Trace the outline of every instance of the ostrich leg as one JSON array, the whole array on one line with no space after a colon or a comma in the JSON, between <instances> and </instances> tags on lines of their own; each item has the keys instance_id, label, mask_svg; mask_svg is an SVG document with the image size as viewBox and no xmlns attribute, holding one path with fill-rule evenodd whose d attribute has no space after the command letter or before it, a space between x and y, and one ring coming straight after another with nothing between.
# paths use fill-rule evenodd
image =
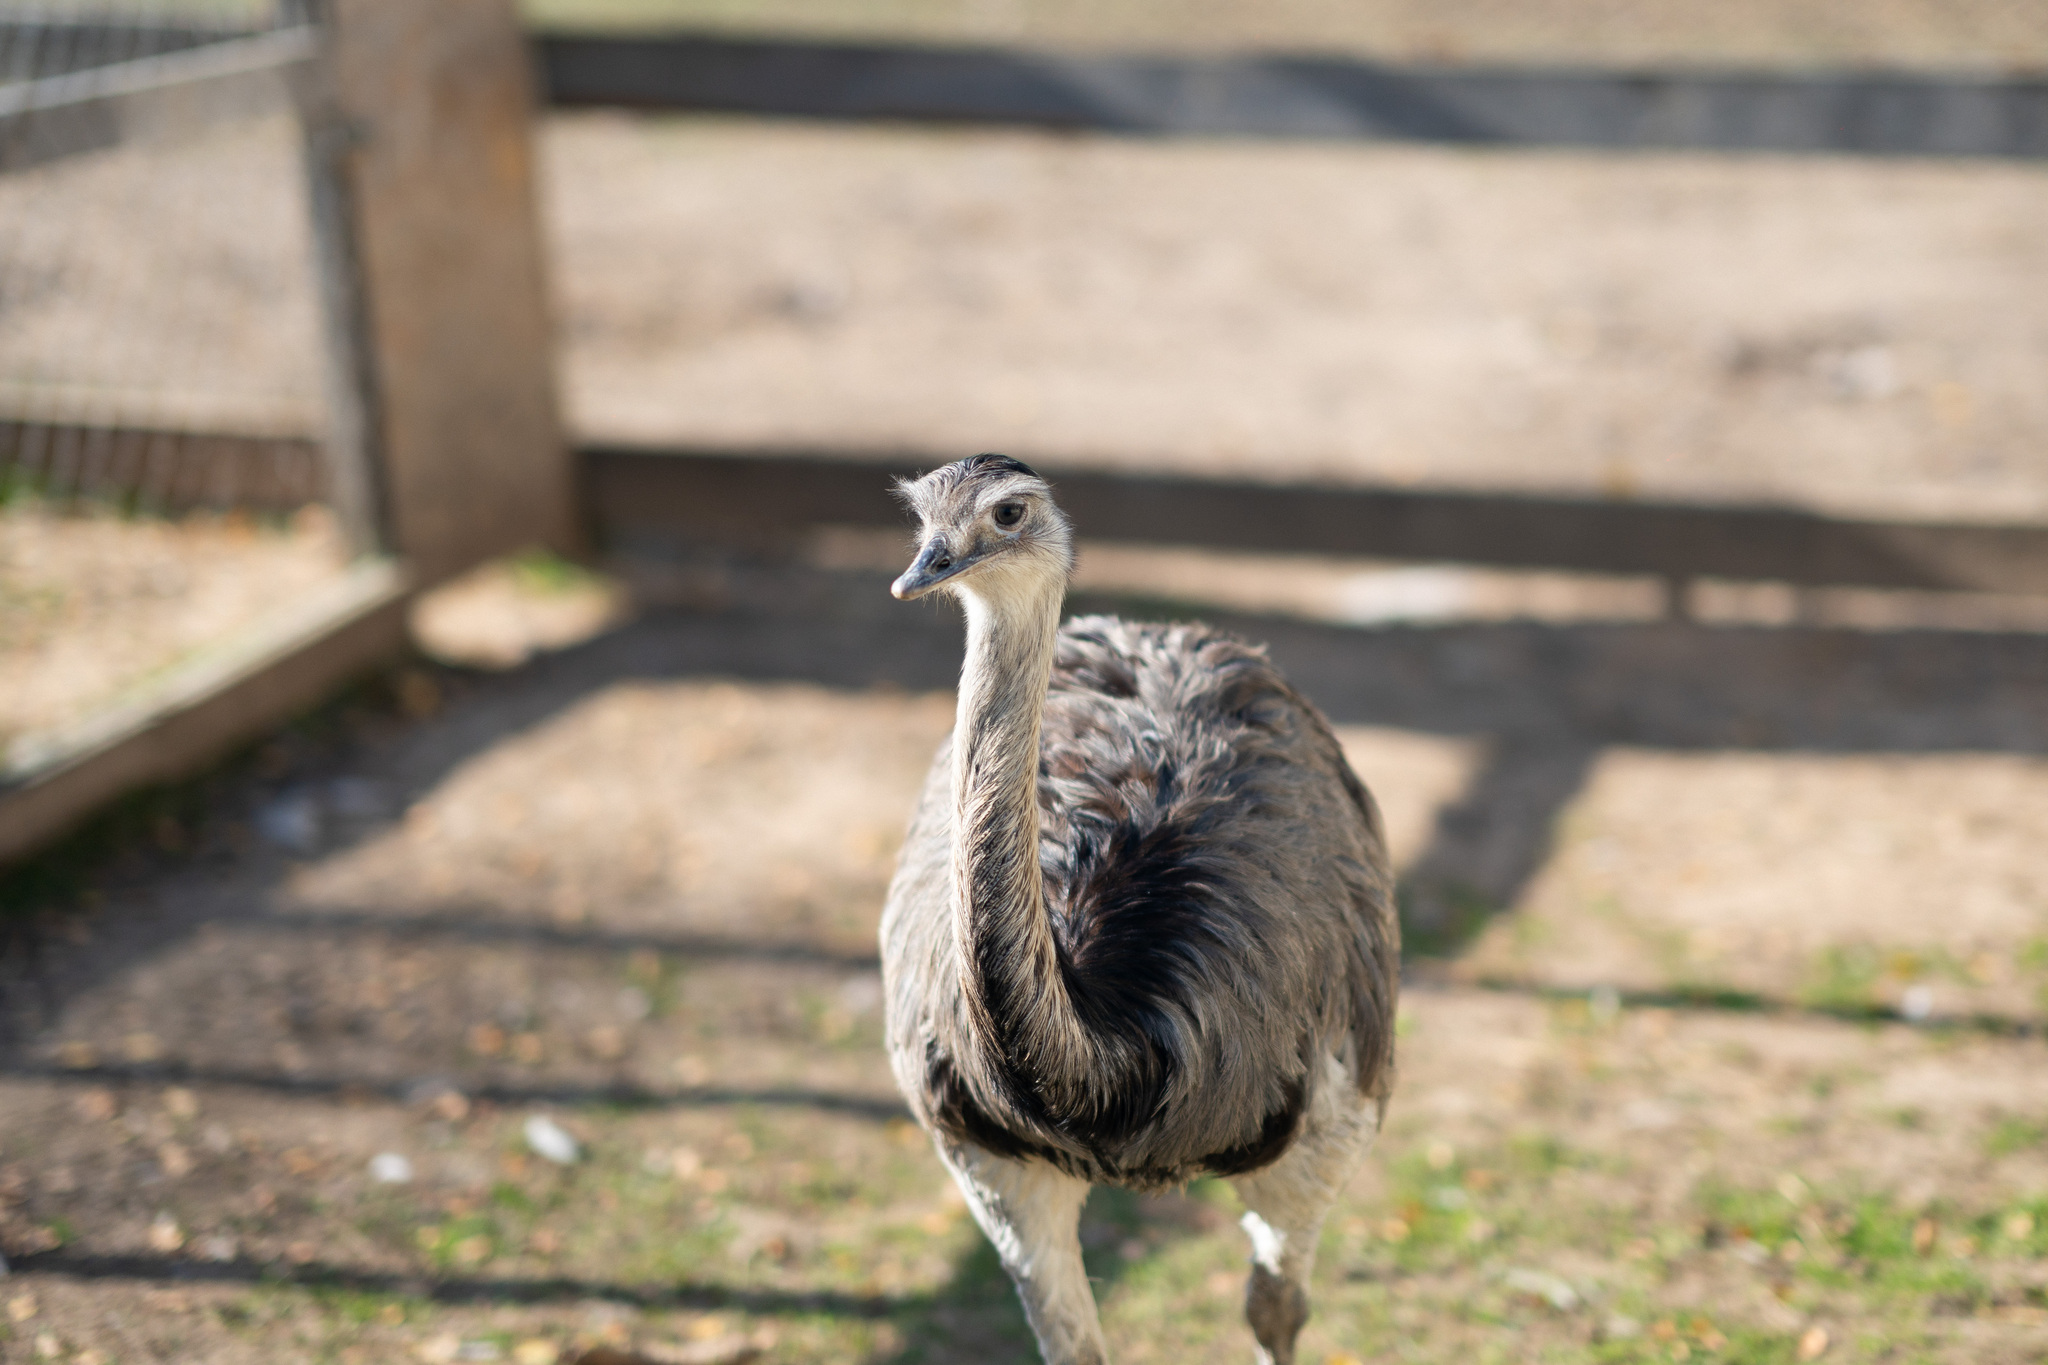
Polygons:
<instances>
[{"instance_id":1,"label":"ostrich leg","mask_svg":"<svg viewBox=\"0 0 2048 1365\"><path fill-rule=\"evenodd\" d=\"M1357 1094L1347 1070L1331 1060L1314 1105L1293 1145L1271 1166L1232 1181L1246 1208L1242 1223L1252 1243L1252 1269L1246 1290L1246 1318L1258 1343L1259 1365L1294 1365L1296 1338L1309 1316L1308 1285L1321 1228L1342 1189L1364 1159L1378 1128L1379 1103Z\"/></svg>"},{"instance_id":2,"label":"ostrich leg","mask_svg":"<svg viewBox=\"0 0 2048 1365\"><path fill-rule=\"evenodd\" d=\"M1107 1365L1108 1357L1083 1263L1077 1221L1091 1186L1042 1162L1003 1158L976 1147L941 1143L938 1149L1017 1288L1046 1365Z\"/></svg>"}]
</instances>

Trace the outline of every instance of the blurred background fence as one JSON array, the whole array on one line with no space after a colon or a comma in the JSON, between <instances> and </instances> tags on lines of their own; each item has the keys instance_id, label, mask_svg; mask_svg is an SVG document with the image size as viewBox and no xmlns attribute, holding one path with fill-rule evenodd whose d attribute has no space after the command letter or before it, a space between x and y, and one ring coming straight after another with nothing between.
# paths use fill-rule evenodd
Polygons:
<instances>
[{"instance_id":1,"label":"blurred background fence","mask_svg":"<svg viewBox=\"0 0 2048 1365\"><path fill-rule=\"evenodd\" d=\"M227 3L0 8L0 473L10 524L0 636L2 857L32 849L120 790L180 773L397 645L403 599L491 555L534 543L670 561L792 551L826 528L887 532L886 477L996 443L1050 467L1092 541L1550 570L1650 580L1675 615L1699 609L1698 579L2020 597L2048 592L2048 497L2025 451L2043 426L2030 247L2012 244L2031 191L1996 170L2048 155L2048 82L1969 53L1946 74L1866 62L1690 65L1626 52L1603 66L1432 43L1424 52L1291 51L1300 14L1202 38L1159 23L992 42L979 30L629 30L634 16L558 4L524 49L503 6L474 0L432 14L339 0L322 10ZM866 123L881 142L764 143L748 123L573 117L548 131L549 182L536 189L527 123L534 104ZM1890 286L1872 263L1963 239L1930 205L1959 192L1993 235ZM1532 180L1504 161L1387 161L1394 142L1547 151ZM1603 164L1583 151L1824 154L1813 176L1779 159ZM1507 219L1537 212L1555 238L1605 234L1532 271ZM1756 180L1819 197L1790 233L1741 197ZM1868 210L1908 224L1866 244L1812 223ZM1189 140L1046 151L1043 130ZM904 142L915 123L1038 130L959 141ZM562 346L550 339L539 216L549 219ZM565 374L569 457L549 374ZM1961 182L1934 157L1992 169ZM1866 174L1840 154L1892 158Z\"/></svg>"},{"instance_id":2,"label":"blurred background fence","mask_svg":"<svg viewBox=\"0 0 2048 1365\"><path fill-rule=\"evenodd\" d=\"M199 506L292 509L323 491L312 442L324 425L310 235L289 86L315 52L312 29L254 8L136 6L0 11L0 304L0 468L49 499L108 496L159 509Z\"/></svg>"}]
</instances>

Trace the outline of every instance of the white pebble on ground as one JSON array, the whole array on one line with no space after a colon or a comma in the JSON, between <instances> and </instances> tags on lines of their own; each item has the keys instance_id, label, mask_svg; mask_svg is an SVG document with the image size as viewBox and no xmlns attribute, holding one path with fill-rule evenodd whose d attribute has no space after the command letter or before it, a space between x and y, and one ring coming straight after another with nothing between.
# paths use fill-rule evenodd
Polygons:
<instances>
[{"instance_id":1,"label":"white pebble on ground","mask_svg":"<svg viewBox=\"0 0 2048 1365\"><path fill-rule=\"evenodd\" d=\"M551 1119L543 1115L534 1115L528 1118L524 1126L524 1135L529 1146L538 1155L549 1161L563 1165L573 1164L580 1158L580 1149L575 1139Z\"/></svg>"},{"instance_id":2,"label":"white pebble on ground","mask_svg":"<svg viewBox=\"0 0 2048 1365\"><path fill-rule=\"evenodd\" d=\"M384 1152L373 1157L369 1166L370 1174L375 1181L382 1184L398 1184L409 1183L414 1177L414 1167L408 1158L401 1154L393 1152Z\"/></svg>"}]
</instances>

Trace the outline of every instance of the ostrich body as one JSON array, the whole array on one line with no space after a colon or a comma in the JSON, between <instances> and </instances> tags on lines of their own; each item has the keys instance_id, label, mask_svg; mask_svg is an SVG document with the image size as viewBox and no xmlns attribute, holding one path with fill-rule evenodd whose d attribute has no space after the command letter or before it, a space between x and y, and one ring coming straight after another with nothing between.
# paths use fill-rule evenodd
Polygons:
<instances>
[{"instance_id":1,"label":"ostrich body","mask_svg":"<svg viewBox=\"0 0 2048 1365\"><path fill-rule=\"evenodd\" d=\"M1264 1361L1288 1365L1307 1310L1307 1280L1320 1224L1376 1134L1391 1085L1398 940L1380 817L1321 715L1281 679L1261 651L1204 627L1138 625L1100 616L1059 623L1072 557L1070 532L1045 483L1018 461L986 454L941 469L902 488L922 523L919 554L891 590L905 600L944 588L964 605L968 637L955 729L932 766L891 886L881 929L891 1061L900 1085L1014 1279L1046 1361L1067 1365L1107 1361L1076 1233L1091 1183L1159 1190L1210 1173L1234 1180L1254 1252L1245 1310Z\"/></svg>"}]
</instances>

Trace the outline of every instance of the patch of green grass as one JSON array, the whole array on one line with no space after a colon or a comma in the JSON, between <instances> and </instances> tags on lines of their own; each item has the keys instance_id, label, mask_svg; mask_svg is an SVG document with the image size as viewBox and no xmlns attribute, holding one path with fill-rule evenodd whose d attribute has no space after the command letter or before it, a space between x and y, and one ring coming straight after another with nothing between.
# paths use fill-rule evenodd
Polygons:
<instances>
[{"instance_id":1,"label":"patch of green grass","mask_svg":"<svg viewBox=\"0 0 2048 1365\"><path fill-rule=\"evenodd\" d=\"M1509 1140L1504 1149L1507 1167L1511 1173L1526 1179L1543 1179L1569 1167L1589 1167L1596 1163L1593 1157L1574 1148L1552 1133L1546 1131L1519 1134Z\"/></svg>"},{"instance_id":2,"label":"patch of green grass","mask_svg":"<svg viewBox=\"0 0 2048 1365\"><path fill-rule=\"evenodd\" d=\"M2048 972L2048 937L2035 937L2024 944L2016 956L2017 963L2024 970L2031 972Z\"/></svg>"},{"instance_id":3,"label":"patch of green grass","mask_svg":"<svg viewBox=\"0 0 2048 1365\"><path fill-rule=\"evenodd\" d=\"M1989 1288L1972 1258L1977 1249L1992 1248L2003 1233L2017 1231L2023 1236L2005 1240L2023 1252L2034 1233L2031 1211L2022 1206L1964 1216L1942 1208L1911 1210L1885 1194L1851 1192L1812 1196L1795 1201L1782 1192L1709 1186L1695 1193L1709 1240L1753 1241L1797 1279L1825 1289L1853 1292L1870 1307L1921 1314L1935 1310L1968 1311L1989 1301Z\"/></svg>"},{"instance_id":4,"label":"patch of green grass","mask_svg":"<svg viewBox=\"0 0 2048 1365\"><path fill-rule=\"evenodd\" d=\"M1331 1335L1363 1359L1408 1351L1415 1359L1486 1358L1478 1342L1499 1343L1506 1361L1775 1363L1795 1359L1799 1333L1752 1316L1740 1298L1706 1309L1684 1286L1746 1269L1796 1309L1867 1324L1910 1359L1953 1338L1943 1324L1975 1315L2004 1299L2011 1266L2048 1251L2048 1195L1980 1208L1906 1204L1891 1194L1855 1188L1813 1187L1787 1177L1779 1189L1712 1180L1697 1186L1678 1210L1621 1209L1596 1192L1625 1166L1578 1151L1553 1133L1533 1133L1456 1153L1440 1141L1388 1154L1383 1192L1352 1214L1341 1211L1325 1244L1326 1260L1345 1269L1336 1294L1318 1290L1317 1322L1330 1323L1341 1301L1350 1319ZM1526 1287L1529 1275L1565 1275L1573 1295L1562 1301ZM1892 1354L1863 1355L1837 1331L1837 1359L1890 1359ZM1593 1248L1606 1249L1605 1265L1583 1259ZM1482 1335L1454 1338L1452 1324Z\"/></svg>"},{"instance_id":5,"label":"patch of green grass","mask_svg":"<svg viewBox=\"0 0 2048 1365\"><path fill-rule=\"evenodd\" d=\"M1743 1012L1758 1012L1766 1009L1770 1002L1759 992L1705 980L1677 981L1657 1002L1692 1008L1701 1008Z\"/></svg>"},{"instance_id":6,"label":"patch of green grass","mask_svg":"<svg viewBox=\"0 0 2048 1365\"><path fill-rule=\"evenodd\" d=\"M536 1199L524 1189L509 1181L499 1181L490 1190L490 1201L495 1207L508 1213L530 1217L540 1212L540 1206Z\"/></svg>"},{"instance_id":7,"label":"patch of green grass","mask_svg":"<svg viewBox=\"0 0 2048 1365\"><path fill-rule=\"evenodd\" d=\"M1715 1365L1789 1365L1797 1359L1798 1345L1795 1335L1738 1324L1717 1324L1698 1314L1674 1314L1637 1327L1628 1336L1595 1341L1586 1358L1601 1365L1665 1365L1676 1360L1711 1362Z\"/></svg>"},{"instance_id":8,"label":"patch of green grass","mask_svg":"<svg viewBox=\"0 0 2048 1365\"><path fill-rule=\"evenodd\" d=\"M473 1272L514 1243L504 1226L489 1213L471 1213L420 1226L416 1242L435 1269L441 1272Z\"/></svg>"},{"instance_id":9,"label":"patch of green grass","mask_svg":"<svg viewBox=\"0 0 2048 1365\"><path fill-rule=\"evenodd\" d=\"M2002 1157L2033 1148L2048 1147L2048 1124L2034 1119L2008 1115L2000 1118L1985 1136L1984 1144L1987 1154L1994 1157Z\"/></svg>"},{"instance_id":10,"label":"patch of green grass","mask_svg":"<svg viewBox=\"0 0 2048 1365\"><path fill-rule=\"evenodd\" d=\"M628 985L643 992L648 1002L648 1018L661 1019L673 1013L681 1001L686 964L680 957L643 947L633 950L625 956L624 977Z\"/></svg>"},{"instance_id":11,"label":"patch of green grass","mask_svg":"<svg viewBox=\"0 0 2048 1365\"><path fill-rule=\"evenodd\" d=\"M421 1316L427 1309L426 1301L404 1294L320 1283L316 1281L305 1285L306 1296L322 1310L353 1325L362 1326L377 1322L392 1324Z\"/></svg>"},{"instance_id":12,"label":"patch of green grass","mask_svg":"<svg viewBox=\"0 0 2048 1365\"><path fill-rule=\"evenodd\" d=\"M1522 1134L1475 1153L1460 1153L1439 1142L1390 1155L1383 1167L1389 1188L1372 1217L1336 1219L1328 1235L1333 1256L1364 1255L1358 1271L1370 1278L1437 1273L1473 1266L1556 1234L1556 1211L1545 1195L1560 1172L1594 1168L1594 1160L1550 1133ZM1623 1227L1601 1211L1583 1219L1573 1234L1592 1241L1619 1240Z\"/></svg>"},{"instance_id":13,"label":"patch of green grass","mask_svg":"<svg viewBox=\"0 0 2048 1365\"><path fill-rule=\"evenodd\" d=\"M2016 1200L2001 1209L1979 1213L1968 1225L1984 1247L1998 1253L2037 1259L2048 1257L2048 1194L2038 1194L2031 1197Z\"/></svg>"},{"instance_id":14,"label":"patch of green grass","mask_svg":"<svg viewBox=\"0 0 2048 1365\"><path fill-rule=\"evenodd\" d=\"M522 591L536 595L560 595L602 586L602 578L588 569L546 550L531 549L513 558L509 564L515 586Z\"/></svg>"},{"instance_id":15,"label":"patch of green grass","mask_svg":"<svg viewBox=\"0 0 2048 1365\"><path fill-rule=\"evenodd\" d=\"M1885 975L1885 960L1876 949L1866 945L1832 945L1821 952L1810 969L1808 982L1798 993L1799 1002L1808 1008L1853 1017L1878 1015L1887 1012L1876 994L1876 988Z\"/></svg>"},{"instance_id":16,"label":"patch of green grass","mask_svg":"<svg viewBox=\"0 0 2048 1365\"><path fill-rule=\"evenodd\" d=\"M1404 879L1397 888L1396 899L1402 930L1403 955L1413 958L1449 957L1465 947L1503 908L1472 886L1452 880L1421 882Z\"/></svg>"},{"instance_id":17,"label":"patch of green grass","mask_svg":"<svg viewBox=\"0 0 2048 1365\"><path fill-rule=\"evenodd\" d=\"M1887 984L1902 985L1937 977L1969 987L1978 981L1968 964L1943 947L1883 948L1868 944L1833 945L1821 951L1809 966L1806 983L1798 993L1798 1002L1808 1008L1848 1018L1889 1017L1893 1013L1879 988Z\"/></svg>"},{"instance_id":18,"label":"patch of green grass","mask_svg":"<svg viewBox=\"0 0 2048 1365\"><path fill-rule=\"evenodd\" d=\"M882 1046L882 1022L878 1010L857 1015L845 1005L839 992L803 990L797 993L796 1004L803 1017L805 1031L816 1043L844 1051L870 1052Z\"/></svg>"}]
</instances>

